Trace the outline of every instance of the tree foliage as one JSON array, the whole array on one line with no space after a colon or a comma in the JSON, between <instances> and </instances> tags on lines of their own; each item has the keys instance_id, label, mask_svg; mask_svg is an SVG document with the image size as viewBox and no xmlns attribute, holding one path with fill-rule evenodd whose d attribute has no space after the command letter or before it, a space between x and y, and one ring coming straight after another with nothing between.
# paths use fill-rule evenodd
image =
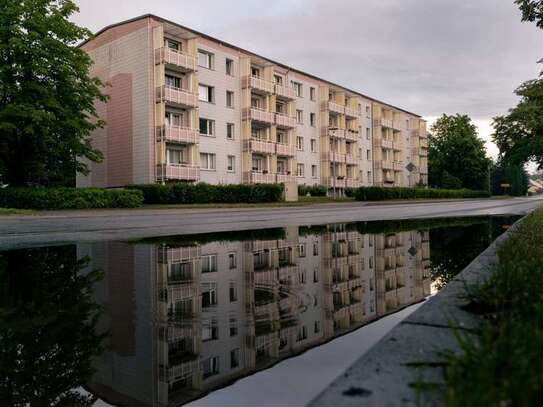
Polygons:
<instances>
[{"instance_id":1,"label":"tree foliage","mask_svg":"<svg viewBox=\"0 0 543 407\"><path fill-rule=\"evenodd\" d=\"M429 182L431 186L442 188L464 188L478 190L488 190L489 169L490 161L487 157L483 141L478 138L476 127L467 115L444 115L433 124L429 140L429 158L428 162L429 174Z\"/></svg>"},{"instance_id":2,"label":"tree foliage","mask_svg":"<svg viewBox=\"0 0 543 407\"><path fill-rule=\"evenodd\" d=\"M68 18L78 9L72 0L3 0L0 11L0 181L17 185L33 182L47 184L66 183L66 177L73 182L75 171L87 173L89 169L76 157L85 157L96 162L102 159L101 153L92 147L89 138L91 131L104 124L97 118L94 102L98 100L105 101L106 97L101 93L101 82L96 78L89 78L91 60L87 53L75 45L89 37L91 32L72 23Z\"/></svg>"},{"instance_id":3,"label":"tree foliage","mask_svg":"<svg viewBox=\"0 0 543 407\"><path fill-rule=\"evenodd\" d=\"M494 195L501 195L508 194L514 196L525 196L528 189L529 180L527 172L525 170L523 165L506 163L502 160L498 160L492 167L491 183L492 193ZM507 188L502 187L503 184L508 184L511 186Z\"/></svg>"},{"instance_id":4,"label":"tree foliage","mask_svg":"<svg viewBox=\"0 0 543 407\"><path fill-rule=\"evenodd\" d=\"M522 21L536 22L536 24L538 27L543 29L543 0L515 0L515 2L519 7L522 13Z\"/></svg>"}]
</instances>

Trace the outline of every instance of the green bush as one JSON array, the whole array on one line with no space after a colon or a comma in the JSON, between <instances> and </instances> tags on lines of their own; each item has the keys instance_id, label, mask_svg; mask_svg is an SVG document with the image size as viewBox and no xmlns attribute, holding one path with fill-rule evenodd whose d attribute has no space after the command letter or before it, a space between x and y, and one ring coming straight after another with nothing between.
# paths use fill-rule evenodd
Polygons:
<instances>
[{"instance_id":1,"label":"green bush","mask_svg":"<svg viewBox=\"0 0 543 407\"><path fill-rule=\"evenodd\" d=\"M420 198L427 199L454 198L483 198L491 196L488 191L478 191L463 189L454 190L422 188L415 188L393 187L389 188L383 187L361 187L354 190L354 197L360 201L376 201L398 199L416 199Z\"/></svg>"},{"instance_id":2,"label":"green bush","mask_svg":"<svg viewBox=\"0 0 543 407\"><path fill-rule=\"evenodd\" d=\"M158 184L138 185L127 186L128 189L138 190L142 192L145 204L190 204L213 203L248 203L277 202L282 200L284 188L283 184L235 184L213 185L204 183L192 184L179 182L163 185Z\"/></svg>"},{"instance_id":3,"label":"green bush","mask_svg":"<svg viewBox=\"0 0 543 407\"><path fill-rule=\"evenodd\" d=\"M318 185L316 184L312 186L306 185L299 185L298 188L298 195L301 196L305 196L309 194L311 196L326 196L327 194L327 188L324 186Z\"/></svg>"},{"instance_id":4,"label":"green bush","mask_svg":"<svg viewBox=\"0 0 543 407\"><path fill-rule=\"evenodd\" d=\"M141 206L143 202L143 193L137 190L119 189L79 188L70 188L66 187L58 188L51 188L9 187L0 190L0 207L6 207L22 209L39 209L46 210L69 209L112 208L132 208Z\"/></svg>"}]
</instances>

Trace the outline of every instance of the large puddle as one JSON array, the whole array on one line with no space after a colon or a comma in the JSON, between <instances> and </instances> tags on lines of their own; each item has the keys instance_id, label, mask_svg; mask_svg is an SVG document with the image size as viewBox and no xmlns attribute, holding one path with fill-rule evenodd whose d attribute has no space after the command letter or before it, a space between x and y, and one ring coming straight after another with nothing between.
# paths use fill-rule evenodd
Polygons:
<instances>
[{"instance_id":1,"label":"large puddle","mask_svg":"<svg viewBox=\"0 0 543 407\"><path fill-rule=\"evenodd\" d=\"M0 406L61 405L179 406L192 401L195 406L303 406L428 296L433 295L515 221L515 217L485 217L319 225L197 235L184 235L128 242L117 241L89 242L0 252Z\"/></svg>"}]
</instances>

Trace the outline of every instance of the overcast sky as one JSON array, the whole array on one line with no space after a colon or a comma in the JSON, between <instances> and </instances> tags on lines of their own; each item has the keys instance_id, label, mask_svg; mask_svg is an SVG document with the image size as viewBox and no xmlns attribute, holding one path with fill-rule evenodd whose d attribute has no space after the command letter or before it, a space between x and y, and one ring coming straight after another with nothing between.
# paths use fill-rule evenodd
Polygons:
<instances>
[{"instance_id":1,"label":"overcast sky","mask_svg":"<svg viewBox=\"0 0 543 407\"><path fill-rule=\"evenodd\" d=\"M521 23L519 12L512 0L277 0L270 1L243 0L77 0L81 13L73 18L76 22L95 31L109 24L147 13L153 13L321 77L422 115L430 121L441 114L467 113L474 119L482 137L488 140L491 132L490 118L504 113L515 104L514 90L522 81L536 77L543 67L535 63L543 56L543 32L530 23ZM491 156L496 154L496 148L487 143Z\"/></svg>"}]
</instances>

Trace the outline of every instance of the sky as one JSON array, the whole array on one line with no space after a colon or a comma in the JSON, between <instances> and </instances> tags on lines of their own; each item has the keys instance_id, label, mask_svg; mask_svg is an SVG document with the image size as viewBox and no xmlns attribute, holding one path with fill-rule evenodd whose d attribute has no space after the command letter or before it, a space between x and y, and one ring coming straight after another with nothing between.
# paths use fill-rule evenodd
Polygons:
<instances>
[{"instance_id":1,"label":"sky","mask_svg":"<svg viewBox=\"0 0 543 407\"><path fill-rule=\"evenodd\" d=\"M537 77L543 66L535 64L543 55L543 32L532 23L521 23L518 9L511 0L277 0L270 1L246 0L112 0L75 0L81 10L72 20L94 32L107 25L147 13L153 13L262 55L421 115L431 123L442 114L468 114L475 122L491 156L496 157L498 150L490 141L492 118L507 112L518 101L512 92L523 81Z\"/></svg>"}]
</instances>

